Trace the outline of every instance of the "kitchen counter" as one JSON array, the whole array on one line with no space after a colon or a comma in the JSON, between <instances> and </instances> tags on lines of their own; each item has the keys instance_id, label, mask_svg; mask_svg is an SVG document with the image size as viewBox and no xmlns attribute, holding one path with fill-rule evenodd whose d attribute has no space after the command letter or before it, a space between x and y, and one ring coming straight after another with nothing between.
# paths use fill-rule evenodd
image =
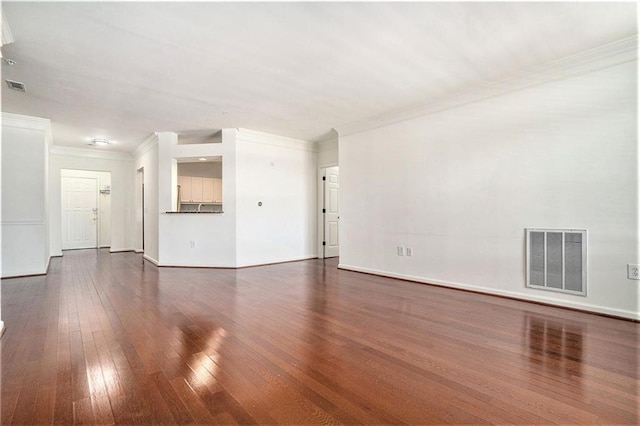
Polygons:
<instances>
[{"instance_id":1,"label":"kitchen counter","mask_svg":"<svg viewBox=\"0 0 640 426\"><path fill-rule=\"evenodd\" d=\"M165 214L221 214L225 213L221 211L219 212L201 211L202 212L194 211L185 211L181 212L171 211L166 211Z\"/></svg>"}]
</instances>

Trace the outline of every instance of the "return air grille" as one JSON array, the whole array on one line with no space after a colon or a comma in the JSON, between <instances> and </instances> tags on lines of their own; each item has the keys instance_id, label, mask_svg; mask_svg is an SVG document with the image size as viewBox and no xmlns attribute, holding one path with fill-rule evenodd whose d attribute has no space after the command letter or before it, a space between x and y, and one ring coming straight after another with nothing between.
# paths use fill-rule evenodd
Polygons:
<instances>
[{"instance_id":1,"label":"return air grille","mask_svg":"<svg viewBox=\"0 0 640 426\"><path fill-rule=\"evenodd\" d=\"M7 79L5 80L9 88L15 90L23 92L26 92L26 88L24 84L24 83L19 82Z\"/></svg>"},{"instance_id":2,"label":"return air grille","mask_svg":"<svg viewBox=\"0 0 640 426\"><path fill-rule=\"evenodd\" d=\"M526 228L526 237L527 256L526 263L526 286L532 288L543 289L578 295L586 296L586 284L587 258L586 254L587 236L586 230L566 229L546 229Z\"/></svg>"}]
</instances>

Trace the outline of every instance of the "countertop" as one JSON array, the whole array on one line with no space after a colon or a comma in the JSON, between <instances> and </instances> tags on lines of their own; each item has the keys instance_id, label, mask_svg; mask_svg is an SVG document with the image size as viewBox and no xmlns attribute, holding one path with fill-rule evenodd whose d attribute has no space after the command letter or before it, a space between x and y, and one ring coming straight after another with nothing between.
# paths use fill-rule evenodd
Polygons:
<instances>
[{"instance_id":1,"label":"countertop","mask_svg":"<svg viewBox=\"0 0 640 426\"><path fill-rule=\"evenodd\" d=\"M221 212L223 211L218 212L200 211L202 212L194 211L185 211L181 212L171 211L166 211L165 214L221 214L225 212Z\"/></svg>"}]
</instances>

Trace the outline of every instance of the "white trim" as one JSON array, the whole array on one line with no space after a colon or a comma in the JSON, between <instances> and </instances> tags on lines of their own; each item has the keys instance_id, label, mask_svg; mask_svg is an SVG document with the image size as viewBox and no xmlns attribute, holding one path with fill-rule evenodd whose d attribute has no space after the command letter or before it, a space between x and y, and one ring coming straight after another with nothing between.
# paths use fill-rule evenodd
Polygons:
<instances>
[{"instance_id":1,"label":"white trim","mask_svg":"<svg viewBox=\"0 0 640 426\"><path fill-rule=\"evenodd\" d=\"M117 249L110 248L110 253L129 252L135 252L134 248L115 248ZM104 248L108 248L111 246L107 246Z\"/></svg>"},{"instance_id":2,"label":"white trim","mask_svg":"<svg viewBox=\"0 0 640 426\"><path fill-rule=\"evenodd\" d=\"M2 15L1 32L1 40L0 47L14 42L14 38L11 31L5 15L4 10L0 7L0 11ZM0 57L2 57L1 53Z\"/></svg>"},{"instance_id":3,"label":"white trim","mask_svg":"<svg viewBox=\"0 0 640 426\"><path fill-rule=\"evenodd\" d=\"M37 130L51 133L51 123L49 119L38 117L29 116L5 112L2 112L2 127L11 127L32 130Z\"/></svg>"},{"instance_id":4,"label":"white trim","mask_svg":"<svg viewBox=\"0 0 640 426\"><path fill-rule=\"evenodd\" d=\"M234 267L237 268L242 268L260 266L264 266L276 264L294 262L306 260L315 259L319 257L314 254L307 255L288 259L283 260L263 262L244 264L239 264Z\"/></svg>"},{"instance_id":5,"label":"white trim","mask_svg":"<svg viewBox=\"0 0 640 426\"><path fill-rule=\"evenodd\" d=\"M50 148L49 152L51 155L72 156L87 158L92 158L112 160L133 161L134 159L131 154L123 152L103 151L95 149L85 148L71 147L55 145Z\"/></svg>"},{"instance_id":6,"label":"white trim","mask_svg":"<svg viewBox=\"0 0 640 426\"><path fill-rule=\"evenodd\" d=\"M492 289L471 285L403 274L389 272L353 266L340 263L337 267L340 269L405 280L437 286L449 288L465 290L491 295L504 296L525 301L538 302L561 307L572 308L591 312L604 314L624 318L640 320L640 313L638 312L616 309L595 305L570 301L559 300L542 296L538 296L503 290Z\"/></svg>"},{"instance_id":7,"label":"white trim","mask_svg":"<svg viewBox=\"0 0 640 426\"><path fill-rule=\"evenodd\" d=\"M295 262L313 259L317 259L318 255L312 254L310 255L302 256L284 260L263 262L242 264L230 265L213 265L191 264L164 264L156 263L157 266L162 267L169 267L192 268L205 268L214 269L218 268L223 269L238 269L252 267L264 266L280 264L284 263ZM152 259L148 258L147 260L153 261ZM146 259L148 257L142 256Z\"/></svg>"},{"instance_id":8,"label":"white trim","mask_svg":"<svg viewBox=\"0 0 640 426\"><path fill-rule=\"evenodd\" d=\"M47 271L46 269L44 270L34 270L30 271L26 270L27 271L22 271L19 273L14 273L10 275L2 275L0 278L4 279L17 278L36 276L42 276L47 275Z\"/></svg>"},{"instance_id":9,"label":"white trim","mask_svg":"<svg viewBox=\"0 0 640 426\"><path fill-rule=\"evenodd\" d=\"M159 142L158 139L158 133L154 132L145 139L134 151L134 159L138 159L144 155L152 149L157 146Z\"/></svg>"},{"instance_id":10,"label":"white trim","mask_svg":"<svg viewBox=\"0 0 640 426\"><path fill-rule=\"evenodd\" d=\"M143 253L144 253L144 250L140 249L134 249L133 251L138 254Z\"/></svg>"},{"instance_id":11,"label":"white trim","mask_svg":"<svg viewBox=\"0 0 640 426\"><path fill-rule=\"evenodd\" d=\"M5 220L1 222L2 227L3 226L44 226L46 221L42 220Z\"/></svg>"},{"instance_id":12,"label":"white trim","mask_svg":"<svg viewBox=\"0 0 640 426\"><path fill-rule=\"evenodd\" d=\"M330 138L332 139L327 139L322 141L316 142L316 151L320 153L321 152L327 152L333 150L337 150L339 147L339 142L338 138Z\"/></svg>"},{"instance_id":13,"label":"white trim","mask_svg":"<svg viewBox=\"0 0 640 426\"><path fill-rule=\"evenodd\" d=\"M317 152L317 145L315 142L278 135L241 128L236 130L236 144L240 141L258 143L292 149L313 152Z\"/></svg>"},{"instance_id":14,"label":"white trim","mask_svg":"<svg viewBox=\"0 0 640 426\"><path fill-rule=\"evenodd\" d=\"M407 107L373 116L341 126L335 130L339 133L340 137L386 126L395 123L450 109L508 93L540 85L552 81L588 73L633 61L638 60L638 38L634 35L614 42L546 63L540 66L519 72L507 78L481 84L472 89L446 95L440 99L420 103Z\"/></svg>"},{"instance_id":15,"label":"white trim","mask_svg":"<svg viewBox=\"0 0 640 426\"><path fill-rule=\"evenodd\" d=\"M324 188L325 182L322 178L326 176L326 167L322 166L317 168L317 246L318 258L323 259L325 258L324 248L323 244L324 238L324 214L322 211L324 207Z\"/></svg>"},{"instance_id":16,"label":"white trim","mask_svg":"<svg viewBox=\"0 0 640 426\"><path fill-rule=\"evenodd\" d=\"M3 112L1 121L2 127L8 127L29 130L40 131L44 133L45 148L48 149L53 146L53 138L51 125L51 121L48 119L37 117L23 115Z\"/></svg>"},{"instance_id":17,"label":"white trim","mask_svg":"<svg viewBox=\"0 0 640 426\"><path fill-rule=\"evenodd\" d=\"M5 329L4 321L0 320L0 337L2 337L4 333Z\"/></svg>"},{"instance_id":18,"label":"white trim","mask_svg":"<svg viewBox=\"0 0 640 426\"><path fill-rule=\"evenodd\" d=\"M333 141L337 141L338 139L338 132L335 128L331 128L331 130L319 138L315 139L314 140L315 143L320 144L327 142Z\"/></svg>"},{"instance_id":19,"label":"white trim","mask_svg":"<svg viewBox=\"0 0 640 426\"><path fill-rule=\"evenodd\" d=\"M147 260L157 266L160 266L158 261L145 254L143 255L143 259Z\"/></svg>"}]
</instances>

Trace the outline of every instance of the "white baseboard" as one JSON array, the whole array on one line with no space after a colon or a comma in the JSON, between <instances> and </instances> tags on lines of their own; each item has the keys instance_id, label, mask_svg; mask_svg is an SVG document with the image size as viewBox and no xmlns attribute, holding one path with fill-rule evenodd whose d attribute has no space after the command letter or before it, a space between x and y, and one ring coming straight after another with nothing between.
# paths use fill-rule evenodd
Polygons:
<instances>
[{"instance_id":1,"label":"white baseboard","mask_svg":"<svg viewBox=\"0 0 640 426\"><path fill-rule=\"evenodd\" d=\"M144 259L152 263L157 266L159 266L159 264L158 260L154 259L149 256L145 254L143 255L143 259Z\"/></svg>"},{"instance_id":2,"label":"white baseboard","mask_svg":"<svg viewBox=\"0 0 640 426\"><path fill-rule=\"evenodd\" d=\"M17 273L13 273L6 275L2 275L0 278L5 279L17 278L21 278L47 275L47 269L44 270L45 271L40 270L36 271L25 271ZM47 264L47 268L48 268L48 262Z\"/></svg>"},{"instance_id":3,"label":"white baseboard","mask_svg":"<svg viewBox=\"0 0 640 426\"><path fill-rule=\"evenodd\" d=\"M308 255L285 260L268 262L262 263L253 263L230 265L218 265L186 264L170 263L172 264L162 263L163 264L156 263L157 266L164 267L171 267L194 268L209 268L216 269L214 268L225 269L236 269L252 267L272 265L286 263L308 260L312 259L316 259L319 257L315 255ZM151 259L147 259L151 261Z\"/></svg>"},{"instance_id":4,"label":"white baseboard","mask_svg":"<svg viewBox=\"0 0 640 426\"><path fill-rule=\"evenodd\" d=\"M140 249L134 249L134 252L137 253L144 253L144 250Z\"/></svg>"},{"instance_id":5,"label":"white baseboard","mask_svg":"<svg viewBox=\"0 0 640 426\"><path fill-rule=\"evenodd\" d=\"M111 248L110 251L110 253L127 252L131 252L135 251L134 248L121 248L115 249Z\"/></svg>"},{"instance_id":6,"label":"white baseboard","mask_svg":"<svg viewBox=\"0 0 640 426\"><path fill-rule=\"evenodd\" d=\"M236 265L236 268L242 268L260 266L272 265L276 264L294 262L313 259L317 259L319 257L314 254L284 260L268 262L256 263L252 263L240 264Z\"/></svg>"},{"instance_id":7,"label":"white baseboard","mask_svg":"<svg viewBox=\"0 0 640 426\"><path fill-rule=\"evenodd\" d=\"M589 304L555 299L543 296L538 296L509 291L488 288L460 283L427 278L359 267L340 263L337 267L340 269L405 280L443 287L457 289L466 290L491 295L502 296L523 301L536 302L560 307L569 308L623 318L636 320L640 320L640 313L636 312L610 308Z\"/></svg>"}]
</instances>

